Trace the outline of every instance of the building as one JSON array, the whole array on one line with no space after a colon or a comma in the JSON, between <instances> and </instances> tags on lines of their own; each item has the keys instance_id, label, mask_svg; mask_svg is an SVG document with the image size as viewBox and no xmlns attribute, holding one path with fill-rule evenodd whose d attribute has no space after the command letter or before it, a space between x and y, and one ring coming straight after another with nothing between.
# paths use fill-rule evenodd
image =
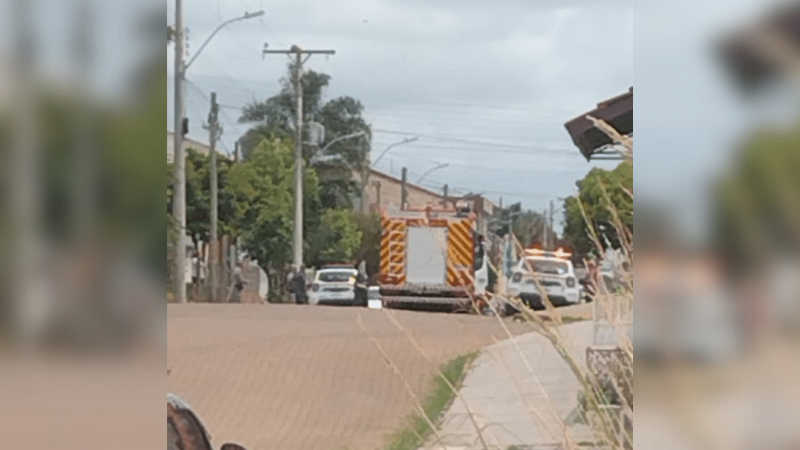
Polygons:
<instances>
[{"instance_id":1,"label":"building","mask_svg":"<svg viewBox=\"0 0 800 450\"><path fill-rule=\"evenodd\" d=\"M369 173L368 185L364 195L369 210L393 212L401 210L402 194L402 180L386 173L371 169ZM442 207L445 199L443 195L429 189L410 183L406 183L407 200L407 206L414 207L424 207L430 205Z\"/></svg>"},{"instance_id":2,"label":"building","mask_svg":"<svg viewBox=\"0 0 800 450\"><path fill-rule=\"evenodd\" d=\"M454 206L454 202L468 206L476 215L476 227L479 233L486 235L489 227L489 222L499 211L498 206L490 200L480 195L469 195L461 197L450 197L446 198L443 194L412 183L406 183L407 200L407 206L417 208L429 206L443 207L448 206ZM369 185L366 191L366 199L370 211L385 211L391 213L400 210L402 199L402 180L386 173L371 168L369 178Z\"/></svg>"},{"instance_id":3,"label":"building","mask_svg":"<svg viewBox=\"0 0 800 450\"><path fill-rule=\"evenodd\" d=\"M573 142L587 161L607 159L615 160L622 159L618 153L610 148L613 144L611 138L593 124L586 116L591 116L597 119L603 120L624 136L632 136L633 130L633 88L629 87L628 92L598 103L598 107L571 120L564 125Z\"/></svg>"}]
</instances>

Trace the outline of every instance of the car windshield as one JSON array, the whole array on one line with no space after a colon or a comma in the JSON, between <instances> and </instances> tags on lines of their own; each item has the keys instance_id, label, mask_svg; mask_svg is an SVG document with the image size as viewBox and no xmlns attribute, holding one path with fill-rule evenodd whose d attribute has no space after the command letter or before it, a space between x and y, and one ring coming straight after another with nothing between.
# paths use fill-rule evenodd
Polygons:
<instances>
[{"instance_id":1,"label":"car windshield","mask_svg":"<svg viewBox=\"0 0 800 450\"><path fill-rule=\"evenodd\" d=\"M347 282L357 275L352 271L341 270L339 271L328 271L320 272L318 276L318 280L322 282Z\"/></svg>"},{"instance_id":2,"label":"car windshield","mask_svg":"<svg viewBox=\"0 0 800 450\"><path fill-rule=\"evenodd\" d=\"M522 266L526 271L528 264L532 270L537 273L556 275L562 275L568 273L568 266L567 262L550 259L543 259L529 258L526 260L527 264Z\"/></svg>"}]
</instances>

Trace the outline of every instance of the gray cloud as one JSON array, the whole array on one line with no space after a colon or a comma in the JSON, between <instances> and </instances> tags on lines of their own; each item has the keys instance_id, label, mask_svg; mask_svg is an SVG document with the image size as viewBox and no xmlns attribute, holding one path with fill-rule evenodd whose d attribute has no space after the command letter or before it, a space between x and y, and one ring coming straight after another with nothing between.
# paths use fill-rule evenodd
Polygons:
<instances>
[{"instance_id":1,"label":"gray cloud","mask_svg":"<svg viewBox=\"0 0 800 450\"><path fill-rule=\"evenodd\" d=\"M262 59L261 48L265 41L273 48L285 48L294 43L309 48L334 48L336 56L311 58L307 67L333 75L328 96L350 95L365 103L367 119L378 129L452 137L493 144L485 146L421 138L417 144L397 148L381 162L382 169L407 165L410 171L422 173L436 161L449 162L452 167L433 173L428 180L482 190L517 192L519 201L541 210L550 198L571 195L575 181L592 167L580 158L562 126L565 121L593 107L596 102L625 91L633 82L633 28L632 5L630 1L482 1L318 0L267 2L248 0L217 2L208 0L188 4L187 23L191 30L191 48L196 48L221 20L241 15L245 10L265 9L266 17L232 25L218 35L191 69L188 113L203 121L208 105L201 92L218 91L221 102L238 107L254 97L263 98L277 92L278 80L284 75L286 58L274 55ZM403 136L375 133L374 148L378 151ZM231 123L224 138L231 149L238 130Z\"/></svg>"}]
</instances>

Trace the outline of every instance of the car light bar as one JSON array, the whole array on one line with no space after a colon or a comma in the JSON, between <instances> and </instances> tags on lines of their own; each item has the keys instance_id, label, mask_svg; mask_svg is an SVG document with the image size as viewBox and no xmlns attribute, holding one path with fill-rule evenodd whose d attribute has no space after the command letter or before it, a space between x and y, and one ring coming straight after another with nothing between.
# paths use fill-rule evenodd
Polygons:
<instances>
[{"instance_id":1,"label":"car light bar","mask_svg":"<svg viewBox=\"0 0 800 450\"><path fill-rule=\"evenodd\" d=\"M567 259L572 256L572 254L564 251L560 248L554 252L550 252L539 249L525 249L526 256L538 256L553 257L561 259Z\"/></svg>"}]
</instances>

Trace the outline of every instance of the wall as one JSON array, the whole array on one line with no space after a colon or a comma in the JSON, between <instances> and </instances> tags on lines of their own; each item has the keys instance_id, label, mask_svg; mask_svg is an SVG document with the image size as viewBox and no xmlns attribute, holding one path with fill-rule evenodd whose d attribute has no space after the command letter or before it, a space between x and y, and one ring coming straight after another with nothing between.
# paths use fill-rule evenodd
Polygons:
<instances>
[{"instance_id":1,"label":"wall","mask_svg":"<svg viewBox=\"0 0 800 450\"><path fill-rule=\"evenodd\" d=\"M369 185L366 191L367 202L371 209L378 208L390 211L395 211L400 209L401 201L401 180L387 174L373 170L370 174L369 179ZM425 188L408 183L407 188L408 197L407 200L410 207L422 207L433 204L441 207L443 199L442 195ZM378 199L378 188L375 183L380 183L380 199Z\"/></svg>"}]
</instances>

